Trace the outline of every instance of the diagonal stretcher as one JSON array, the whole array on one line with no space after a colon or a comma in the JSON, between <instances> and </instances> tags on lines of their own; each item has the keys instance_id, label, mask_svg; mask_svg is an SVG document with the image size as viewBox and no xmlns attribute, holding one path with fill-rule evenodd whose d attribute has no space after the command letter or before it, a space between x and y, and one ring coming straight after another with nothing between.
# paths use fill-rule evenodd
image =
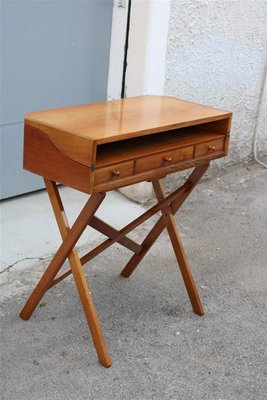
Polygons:
<instances>
[{"instance_id":1,"label":"diagonal stretcher","mask_svg":"<svg viewBox=\"0 0 267 400\"><path fill-rule=\"evenodd\" d=\"M105 342L83 268L82 266L116 242L132 251L133 255L120 274L124 277L129 277L133 272L166 227L194 312L201 316L205 313L203 308L175 222L174 216L209 167L209 162L195 168L184 184L169 195L165 196L162 183L157 179L151 181L158 201L154 206L120 230L114 228L94 215L105 197L105 193L93 193L87 202L71 228L69 225L56 183L45 178L44 180L62 239L62 243L20 313L20 317L25 320L29 319L45 293L49 289L71 274L73 275L92 337L100 363L106 367L111 367L111 362L107 346ZM92 227L108 237L105 241L80 258L75 246L80 237L88 225ZM137 243L126 236L131 231L160 211L162 215L155 224L141 244ZM68 257L70 267L60 272L62 266Z\"/></svg>"}]
</instances>

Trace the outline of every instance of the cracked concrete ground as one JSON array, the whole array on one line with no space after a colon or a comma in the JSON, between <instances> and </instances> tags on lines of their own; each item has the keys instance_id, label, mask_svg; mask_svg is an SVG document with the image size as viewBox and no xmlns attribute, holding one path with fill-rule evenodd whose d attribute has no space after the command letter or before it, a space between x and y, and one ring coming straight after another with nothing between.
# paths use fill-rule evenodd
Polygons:
<instances>
[{"instance_id":1,"label":"cracked concrete ground","mask_svg":"<svg viewBox=\"0 0 267 400\"><path fill-rule=\"evenodd\" d=\"M245 167L229 168L216 179L205 181L198 186L175 217L177 221L205 309L205 317L198 317L192 311L165 231L130 279L121 278L119 273L129 258L129 252L117 244L88 264L86 270L89 283L113 363L110 369L104 369L98 363L73 281L70 277L49 291L30 320L26 322L19 319L18 313L45 266L48 260L34 261L23 270L11 268L6 273L6 282L1 288L1 399L5 400L118 399L141 400L195 400L199 399L220 400L266 400L266 281L267 239L266 235L267 217L267 195L266 172L255 164ZM131 236L140 241L151 225L150 221ZM86 245L81 244L81 252Z\"/></svg>"}]
</instances>

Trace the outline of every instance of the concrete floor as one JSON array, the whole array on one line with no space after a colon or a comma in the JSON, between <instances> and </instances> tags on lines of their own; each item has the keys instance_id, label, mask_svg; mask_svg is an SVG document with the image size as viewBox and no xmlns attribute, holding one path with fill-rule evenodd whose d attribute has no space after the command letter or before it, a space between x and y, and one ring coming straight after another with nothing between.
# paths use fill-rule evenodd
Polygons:
<instances>
[{"instance_id":1,"label":"concrete floor","mask_svg":"<svg viewBox=\"0 0 267 400\"><path fill-rule=\"evenodd\" d=\"M42 190L34 193L6 200L1 202L1 225L2 237L1 242L0 273L10 268L23 269L32 265L34 260L50 257L52 253L56 251L60 244L61 240L54 216L46 191ZM118 226L122 226L135 218L144 211L139 205L131 202L126 198L117 192L109 192L98 210L97 215L104 219L110 224ZM67 216L71 224L73 223L89 196L66 187L59 188ZM87 228L77 245L81 246L99 237L99 233L92 229Z\"/></svg>"},{"instance_id":2,"label":"concrete floor","mask_svg":"<svg viewBox=\"0 0 267 400\"><path fill-rule=\"evenodd\" d=\"M41 215L46 213L47 199L40 193L2 203L7 232L3 231L3 241L6 267L16 262L16 257L25 258L34 246L35 252L31 253L37 259L20 261L1 275L5 283L1 288L1 400L111 399L148 400L195 400L199 399L222 400L265 400L267 391L266 380L266 319L267 201L266 171L255 165L245 167L231 168L213 180L205 181L198 186L177 215L177 221L206 312L204 317L199 317L192 312L166 233L162 235L130 279L121 278L119 273L131 255L117 244L88 264L87 276L113 363L110 369L104 369L98 363L73 281L71 277L49 291L30 320L26 322L19 319L18 313L49 259L54 245L53 220L41 224ZM142 211L142 207L134 204L115 193L109 195L110 205L120 204L119 213L116 207L105 218L121 218L118 225L122 225ZM140 241L151 225L151 221L131 236ZM27 218L20 220L19 213L33 212L37 227L31 228L34 221ZM34 198L28 209L25 198ZM93 236L91 241L98 243L101 237ZM4 239L13 241L8 248ZM51 242L47 246L39 242L44 240ZM85 243L81 242L80 251L85 250ZM26 234L22 228L27 220ZM44 229L46 237L40 236Z\"/></svg>"}]
</instances>

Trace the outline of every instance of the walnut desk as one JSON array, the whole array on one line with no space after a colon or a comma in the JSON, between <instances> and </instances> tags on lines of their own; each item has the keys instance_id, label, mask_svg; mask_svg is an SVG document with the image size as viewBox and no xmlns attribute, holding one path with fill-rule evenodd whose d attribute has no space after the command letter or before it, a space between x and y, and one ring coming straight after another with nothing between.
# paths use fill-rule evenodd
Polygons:
<instances>
[{"instance_id":1,"label":"walnut desk","mask_svg":"<svg viewBox=\"0 0 267 400\"><path fill-rule=\"evenodd\" d=\"M225 156L227 154L232 113L168 97L156 96L143 96L134 98L33 112L26 114L25 121L24 150L24 168L43 177L63 242L20 313L22 319L28 320L46 291L69 275L73 275L88 324L100 363L106 367L111 366L111 362L82 266L111 245L117 242L131 250L134 254L120 274L125 277L129 277L165 228L168 232L194 312L199 315L203 315L204 311L174 219L174 215L208 168L210 160ZM151 181L158 201L157 204L119 231L94 215L103 200L107 191L143 181ZM71 228L70 228L56 184L60 183L91 195ZM105 241L80 258L75 247L78 240L88 224L108 237ZM171 173L195 167L193 171L185 183L166 197L160 179ZM159 211L162 215L140 245L126 236L131 231ZM70 267L60 271L62 266L68 257Z\"/></svg>"}]
</instances>

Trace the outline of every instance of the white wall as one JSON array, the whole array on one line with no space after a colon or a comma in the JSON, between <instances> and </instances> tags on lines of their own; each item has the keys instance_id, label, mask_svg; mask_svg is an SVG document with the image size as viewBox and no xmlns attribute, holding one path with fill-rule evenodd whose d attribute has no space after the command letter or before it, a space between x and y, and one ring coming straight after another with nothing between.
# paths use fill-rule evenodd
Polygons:
<instances>
[{"instance_id":1,"label":"white wall","mask_svg":"<svg viewBox=\"0 0 267 400\"><path fill-rule=\"evenodd\" d=\"M267 0L132 0L132 7L127 72L126 77L127 97L145 94L163 94L233 111L233 118L229 157L213 161L212 166L225 166L232 163L243 162L252 157L253 139L259 105L260 91L264 76L264 66L266 62L267 22ZM267 89L265 86L261 111L259 115L257 148L261 160L267 155ZM122 191L131 198L143 200L151 196L150 185L130 187ZM177 183L177 176L170 175L167 184Z\"/></svg>"},{"instance_id":2,"label":"white wall","mask_svg":"<svg viewBox=\"0 0 267 400\"><path fill-rule=\"evenodd\" d=\"M155 94L162 95L164 91L167 43L170 11L170 0L132 0L130 30L129 38L128 65L126 73L126 93L127 97L137 96L147 94Z\"/></svg>"},{"instance_id":3,"label":"white wall","mask_svg":"<svg viewBox=\"0 0 267 400\"><path fill-rule=\"evenodd\" d=\"M253 131L255 127L258 103L266 58L267 24L267 2L260 0L172 0L171 5L166 65L165 94L202 103L227 110L233 111L233 121L229 157L216 162L220 165L244 160L252 156ZM265 87L265 96L259 122L258 143L259 156L263 157L267 152L266 128L267 124L267 96Z\"/></svg>"},{"instance_id":4,"label":"white wall","mask_svg":"<svg viewBox=\"0 0 267 400\"><path fill-rule=\"evenodd\" d=\"M152 94L163 95L164 90L165 78L166 56L170 7L170 0L132 0L130 29L129 36L128 63L126 74L126 97L141 96L139 95ZM132 199L143 202L152 197L152 187L150 183L142 182L143 183L120 189L121 192Z\"/></svg>"},{"instance_id":5,"label":"white wall","mask_svg":"<svg viewBox=\"0 0 267 400\"><path fill-rule=\"evenodd\" d=\"M110 49L109 66L108 81L107 90L107 100L113 100L121 98L122 83L124 60L124 51L126 36L127 20L129 0L113 0L112 26L111 37Z\"/></svg>"}]
</instances>

